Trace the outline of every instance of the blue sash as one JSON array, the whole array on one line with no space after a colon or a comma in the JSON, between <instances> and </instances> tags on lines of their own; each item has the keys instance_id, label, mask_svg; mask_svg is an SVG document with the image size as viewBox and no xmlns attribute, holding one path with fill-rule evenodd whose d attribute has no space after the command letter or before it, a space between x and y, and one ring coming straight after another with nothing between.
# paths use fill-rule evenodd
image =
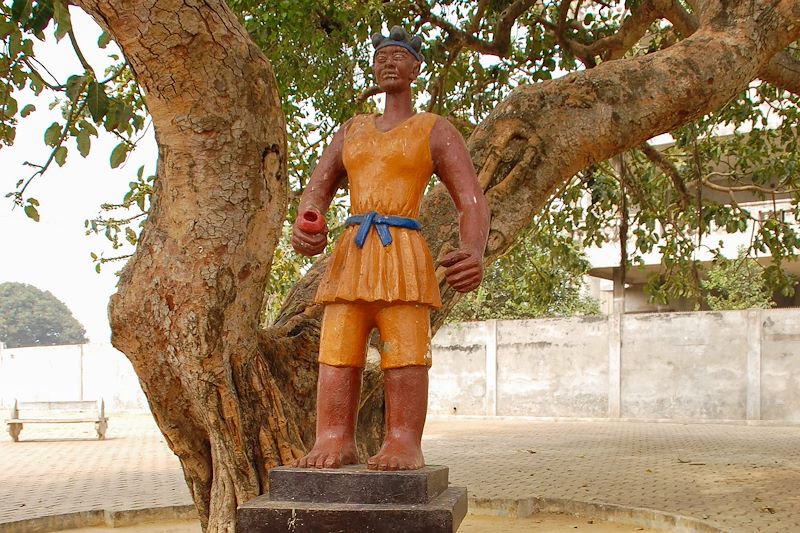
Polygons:
<instances>
[{"instance_id":1,"label":"blue sash","mask_svg":"<svg viewBox=\"0 0 800 533\"><path fill-rule=\"evenodd\" d=\"M397 216L387 216L379 215L376 211L372 211L363 215L354 215L347 218L345 222L345 226L361 225L355 237L355 242L358 247L362 248L372 227L376 230L384 247L392 243L392 238L388 228L391 226L411 229L416 230L420 230L422 226L417 219Z\"/></svg>"}]
</instances>

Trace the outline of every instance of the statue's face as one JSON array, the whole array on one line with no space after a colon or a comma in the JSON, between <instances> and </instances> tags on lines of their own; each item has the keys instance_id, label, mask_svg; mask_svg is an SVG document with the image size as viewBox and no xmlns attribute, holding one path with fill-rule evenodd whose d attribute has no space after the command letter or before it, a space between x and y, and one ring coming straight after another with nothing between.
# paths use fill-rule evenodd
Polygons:
<instances>
[{"instance_id":1,"label":"statue's face","mask_svg":"<svg viewBox=\"0 0 800 533\"><path fill-rule=\"evenodd\" d=\"M386 46L375 54L373 62L373 70L378 86L387 93L407 89L419 74L420 63L411 53L401 46Z\"/></svg>"}]
</instances>

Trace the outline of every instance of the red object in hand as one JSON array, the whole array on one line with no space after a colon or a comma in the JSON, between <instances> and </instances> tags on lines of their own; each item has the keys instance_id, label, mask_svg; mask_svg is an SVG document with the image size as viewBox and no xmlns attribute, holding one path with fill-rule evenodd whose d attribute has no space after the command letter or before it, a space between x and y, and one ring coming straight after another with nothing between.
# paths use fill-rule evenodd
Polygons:
<instances>
[{"instance_id":1,"label":"red object in hand","mask_svg":"<svg viewBox=\"0 0 800 533\"><path fill-rule=\"evenodd\" d=\"M318 234L323 232L325 228L325 219L317 210L309 209L300 214L297 220L297 227L303 232L311 234Z\"/></svg>"}]
</instances>

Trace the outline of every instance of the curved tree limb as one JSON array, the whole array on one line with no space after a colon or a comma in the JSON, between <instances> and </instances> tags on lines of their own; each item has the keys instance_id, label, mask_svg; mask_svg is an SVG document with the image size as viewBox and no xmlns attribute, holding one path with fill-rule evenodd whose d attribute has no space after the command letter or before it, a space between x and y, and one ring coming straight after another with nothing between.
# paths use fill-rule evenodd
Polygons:
<instances>
[{"instance_id":1,"label":"curved tree limb","mask_svg":"<svg viewBox=\"0 0 800 533\"><path fill-rule=\"evenodd\" d=\"M444 19L432 13L431 7L426 0L415 0L415 6L421 17L448 33L453 40L479 53L501 57L507 57L511 49L510 34L516 19L536 3L536 0L515 0L500 14L500 18L494 29L492 41L487 41L476 37L472 31L465 31ZM476 15L469 24L474 28L478 26L483 15L485 3L480 1Z\"/></svg>"},{"instance_id":2,"label":"curved tree limb","mask_svg":"<svg viewBox=\"0 0 800 533\"><path fill-rule=\"evenodd\" d=\"M800 61L785 51L775 55L770 62L765 65L759 72L758 78L778 88L800 96Z\"/></svg>"},{"instance_id":3,"label":"curved tree limb","mask_svg":"<svg viewBox=\"0 0 800 533\"><path fill-rule=\"evenodd\" d=\"M675 189L679 194L679 199L681 206L685 209L688 205L691 199L683 179L676 167L658 150L646 142L639 147L648 159L658 166L671 180Z\"/></svg>"}]
</instances>

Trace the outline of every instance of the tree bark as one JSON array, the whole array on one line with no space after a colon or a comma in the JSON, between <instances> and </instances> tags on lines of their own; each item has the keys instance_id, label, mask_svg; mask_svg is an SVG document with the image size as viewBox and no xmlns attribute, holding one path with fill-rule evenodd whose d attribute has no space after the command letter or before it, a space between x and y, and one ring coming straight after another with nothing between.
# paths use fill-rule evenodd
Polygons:
<instances>
[{"instance_id":1,"label":"tree bark","mask_svg":"<svg viewBox=\"0 0 800 533\"><path fill-rule=\"evenodd\" d=\"M324 259L295 287L274 326L264 331L258 328L270 266L285 214L287 194L285 129L272 69L223 1L181 0L73 0L106 27L120 45L146 95L159 146L159 160L151 210L135 255L125 268L110 306L113 344L131 359L160 428L181 463L205 531L233 531L236 506L267 490L268 468L293 460L312 444L320 308L312 303ZM555 190L577 172L717 108L748 84L769 59L798 37L799 1L703 1L697 32L677 45L645 57L607 62L594 69L514 91L473 133L468 145L494 214L486 263L502 254ZM457 216L443 187L425 197L422 219L433 256L438 258L457 247ZM373 365L366 373L359 434L363 454L375 448L383 430L381 375ZM445 307L433 317L437 328L458 296L444 286L442 270L438 270Z\"/></svg>"},{"instance_id":2,"label":"tree bark","mask_svg":"<svg viewBox=\"0 0 800 533\"><path fill-rule=\"evenodd\" d=\"M108 29L122 49L144 91L154 124L159 151L157 174L150 213L135 254L123 270L117 294L111 300L112 343L129 357L138 375L158 425L181 463L205 531L233 531L236 506L266 490L267 470L299 455L308 416L284 392L284 386L258 352L258 324L268 273L285 215L287 198L285 126L272 68L223 1L92 0L75 2Z\"/></svg>"}]
</instances>

